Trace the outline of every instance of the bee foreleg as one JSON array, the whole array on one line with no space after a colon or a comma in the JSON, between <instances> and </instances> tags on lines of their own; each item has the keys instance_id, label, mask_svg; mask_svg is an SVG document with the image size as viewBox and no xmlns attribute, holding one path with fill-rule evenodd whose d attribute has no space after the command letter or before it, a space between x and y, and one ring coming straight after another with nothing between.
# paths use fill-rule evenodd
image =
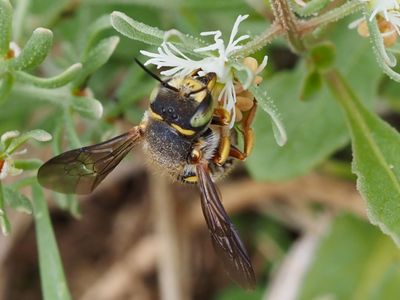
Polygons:
<instances>
[{"instance_id":1,"label":"bee foreleg","mask_svg":"<svg viewBox=\"0 0 400 300\"><path fill-rule=\"evenodd\" d=\"M231 115L225 108L219 107L221 108L215 108L214 110L213 117L211 123L211 124L215 125L224 126L230 125L229 124L231 120Z\"/></svg>"},{"instance_id":2,"label":"bee foreleg","mask_svg":"<svg viewBox=\"0 0 400 300\"><path fill-rule=\"evenodd\" d=\"M229 156L229 154L231 146L230 136L229 127L227 126L222 126L220 129L220 134L221 132L220 139L217 153L214 158L214 162L220 165L224 164L227 159Z\"/></svg>"}]
</instances>

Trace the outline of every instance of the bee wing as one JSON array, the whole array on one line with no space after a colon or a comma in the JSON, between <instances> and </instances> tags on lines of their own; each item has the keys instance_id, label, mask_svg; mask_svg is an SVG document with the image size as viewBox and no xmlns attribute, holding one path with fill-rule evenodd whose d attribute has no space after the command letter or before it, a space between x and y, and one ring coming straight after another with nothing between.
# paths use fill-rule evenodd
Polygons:
<instances>
[{"instance_id":1,"label":"bee wing","mask_svg":"<svg viewBox=\"0 0 400 300\"><path fill-rule=\"evenodd\" d=\"M224 208L222 205L220 194L209 173L208 165L200 164L196 166L198 181L201 194L201 203L206 222L209 229L213 245L217 255L221 258L226 269L234 281L246 289L253 289L256 283L253 268L245 248L238 234Z\"/></svg>"},{"instance_id":2,"label":"bee wing","mask_svg":"<svg viewBox=\"0 0 400 300\"><path fill-rule=\"evenodd\" d=\"M52 190L62 193L88 194L94 190L98 185L119 163L136 144L142 135L140 128L136 126L128 132L107 141L94 145L68 151L57 156L51 159L41 166L38 172L38 180L41 185Z\"/></svg>"}]
</instances>

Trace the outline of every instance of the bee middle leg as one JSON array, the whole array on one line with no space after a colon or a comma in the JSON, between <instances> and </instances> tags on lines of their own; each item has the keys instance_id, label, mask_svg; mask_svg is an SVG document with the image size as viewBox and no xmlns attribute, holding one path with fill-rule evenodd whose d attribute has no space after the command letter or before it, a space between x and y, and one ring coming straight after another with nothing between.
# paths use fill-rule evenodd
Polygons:
<instances>
[{"instance_id":1,"label":"bee middle leg","mask_svg":"<svg viewBox=\"0 0 400 300\"><path fill-rule=\"evenodd\" d=\"M241 125L241 129L239 129L243 136L244 145L242 153L239 149L232 145L229 152L229 156L243 161L251 154L254 144L254 132L251 126L254 120L257 108L257 100L253 100L253 105L243 117L244 118L240 121Z\"/></svg>"}]
</instances>

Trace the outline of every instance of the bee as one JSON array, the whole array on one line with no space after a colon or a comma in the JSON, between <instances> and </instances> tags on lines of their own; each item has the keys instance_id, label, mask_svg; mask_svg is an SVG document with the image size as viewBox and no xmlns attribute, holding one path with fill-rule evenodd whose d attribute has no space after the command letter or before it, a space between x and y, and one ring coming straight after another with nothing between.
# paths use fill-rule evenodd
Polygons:
<instances>
[{"instance_id":1,"label":"bee","mask_svg":"<svg viewBox=\"0 0 400 300\"><path fill-rule=\"evenodd\" d=\"M211 237L213 247L231 278L241 286L247 289L255 288L255 277L252 265L246 250L238 234L222 204L219 190L214 182L225 174L231 167L234 159L244 160L250 152L253 141L253 136L250 125L255 113L256 105L250 110L240 123L241 127L229 128L230 118L229 113L217 104L213 95L216 84L216 73L199 74L199 69L186 76L174 77L163 80L137 61L143 69L160 83L151 93L149 106L140 124L132 128L128 132L101 143L65 152L47 161L38 171L38 181L43 187L63 193L87 194L93 191L102 181L137 144L141 143L148 160L159 169L168 174L174 180L198 185L201 197L201 206ZM244 152L241 151L234 145L240 132L244 138Z\"/></svg>"}]
</instances>

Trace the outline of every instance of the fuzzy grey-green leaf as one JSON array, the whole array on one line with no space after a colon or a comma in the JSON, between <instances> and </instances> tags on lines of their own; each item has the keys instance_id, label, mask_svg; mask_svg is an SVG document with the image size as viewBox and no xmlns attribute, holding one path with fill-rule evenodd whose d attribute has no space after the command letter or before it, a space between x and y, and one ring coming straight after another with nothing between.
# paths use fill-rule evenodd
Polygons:
<instances>
[{"instance_id":1,"label":"fuzzy grey-green leaf","mask_svg":"<svg viewBox=\"0 0 400 300\"><path fill-rule=\"evenodd\" d=\"M53 36L52 32L48 29L42 28L37 28L32 34L32 35L21 52L18 56L10 60L9 67L15 70L19 70L32 69L36 67L41 64L48 54L49 50L51 49Z\"/></svg>"},{"instance_id":2,"label":"fuzzy grey-green leaf","mask_svg":"<svg viewBox=\"0 0 400 300\"><path fill-rule=\"evenodd\" d=\"M48 78L43 78L32 75L23 71L16 71L15 74L16 80L23 83L31 84L35 86L46 88L50 88L51 89L60 87L65 85L72 81L79 73L82 68L82 64L79 63L74 64L58 75Z\"/></svg>"},{"instance_id":3,"label":"fuzzy grey-green leaf","mask_svg":"<svg viewBox=\"0 0 400 300\"><path fill-rule=\"evenodd\" d=\"M9 1L7 0L0 0L0 61L7 53L9 48L9 44L11 40L12 24L12 11L13 13L12 7Z\"/></svg>"},{"instance_id":4,"label":"fuzzy grey-green leaf","mask_svg":"<svg viewBox=\"0 0 400 300\"><path fill-rule=\"evenodd\" d=\"M111 24L114 28L116 30L127 37L131 39L137 40L150 45L156 46L160 46L168 36L168 32L163 31L155 27L150 26L134 20L123 13L115 11L111 15ZM183 34L178 32L179 31L174 30L175 33L171 36L178 35L180 41L175 41L171 43L177 46L179 50L189 53L193 56L200 57L205 56L198 53L194 53L193 49L201 47L205 45L204 41L198 38L194 38L188 35Z\"/></svg>"},{"instance_id":5,"label":"fuzzy grey-green leaf","mask_svg":"<svg viewBox=\"0 0 400 300\"><path fill-rule=\"evenodd\" d=\"M360 192L367 203L368 213L371 222L379 226L385 233L390 235L399 246L400 244L400 157L400 134L392 127L382 120L375 114L366 109L351 90L338 72L331 72L326 75L326 79L332 91L344 110L348 125L350 129L353 153L353 170L357 177L357 187Z\"/></svg>"},{"instance_id":6,"label":"fuzzy grey-green leaf","mask_svg":"<svg viewBox=\"0 0 400 300\"><path fill-rule=\"evenodd\" d=\"M52 136L47 132L45 130L39 129L36 129L29 131L22 134L12 140L7 150L8 153L12 153L29 139L33 139L41 142L45 142L51 140Z\"/></svg>"},{"instance_id":7,"label":"fuzzy grey-green leaf","mask_svg":"<svg viewBox=\"0 0 400 300\"><path fill-rule=\"evenodd\" d=\"M110 36L112 37L105 38L101 40L88 51L87 55L83 58L82 65L82 69L76 79L73 83L73 88L80 88L82 84L86 81L87 77L89 76L106 63L114 51L119 42L119 36Z\"/></svg>"},{"instance_id":8,"label":"fuzzy grey-green leaf","mask_svg":"<svg viewBox=\"0 0 400 300\"><path fill-rule=\"evenodd\" d=\"M17 191L13 190L13 189L8 187L4 187L4 193L5 203L9 206L15 209L15 210L29 214L31 214L33 210L32 205L28 198L22 194Z\"/></svg>"},{"instance_id":9,"label":"fuzzy grey-green leaf","mask_svg":"<svg viewBox=\"0 0 400 300\"><path fill-rule=\"evenodd\" d=\"M97 100L93 98L83 97L74 97L72 100L72 108L81 114L81 116L91 119L100 119L103 113L103 108L101 103Z\"/></svg>"},{"instance_id":10,"label":"fuzzy grey-green leaf","mask_svg":"<svg viewBox=\"0 0 400 300\"><path fill-rule=\"evenodd\" d=\"M123 13L115 11L111 15L111 24L118 32L131 39L137 40L151 45L159 46L163 41L164 35L164 31L161 30L155 27L152 27L142 23L134 20Z\"/></svg>"}]
</instances>

